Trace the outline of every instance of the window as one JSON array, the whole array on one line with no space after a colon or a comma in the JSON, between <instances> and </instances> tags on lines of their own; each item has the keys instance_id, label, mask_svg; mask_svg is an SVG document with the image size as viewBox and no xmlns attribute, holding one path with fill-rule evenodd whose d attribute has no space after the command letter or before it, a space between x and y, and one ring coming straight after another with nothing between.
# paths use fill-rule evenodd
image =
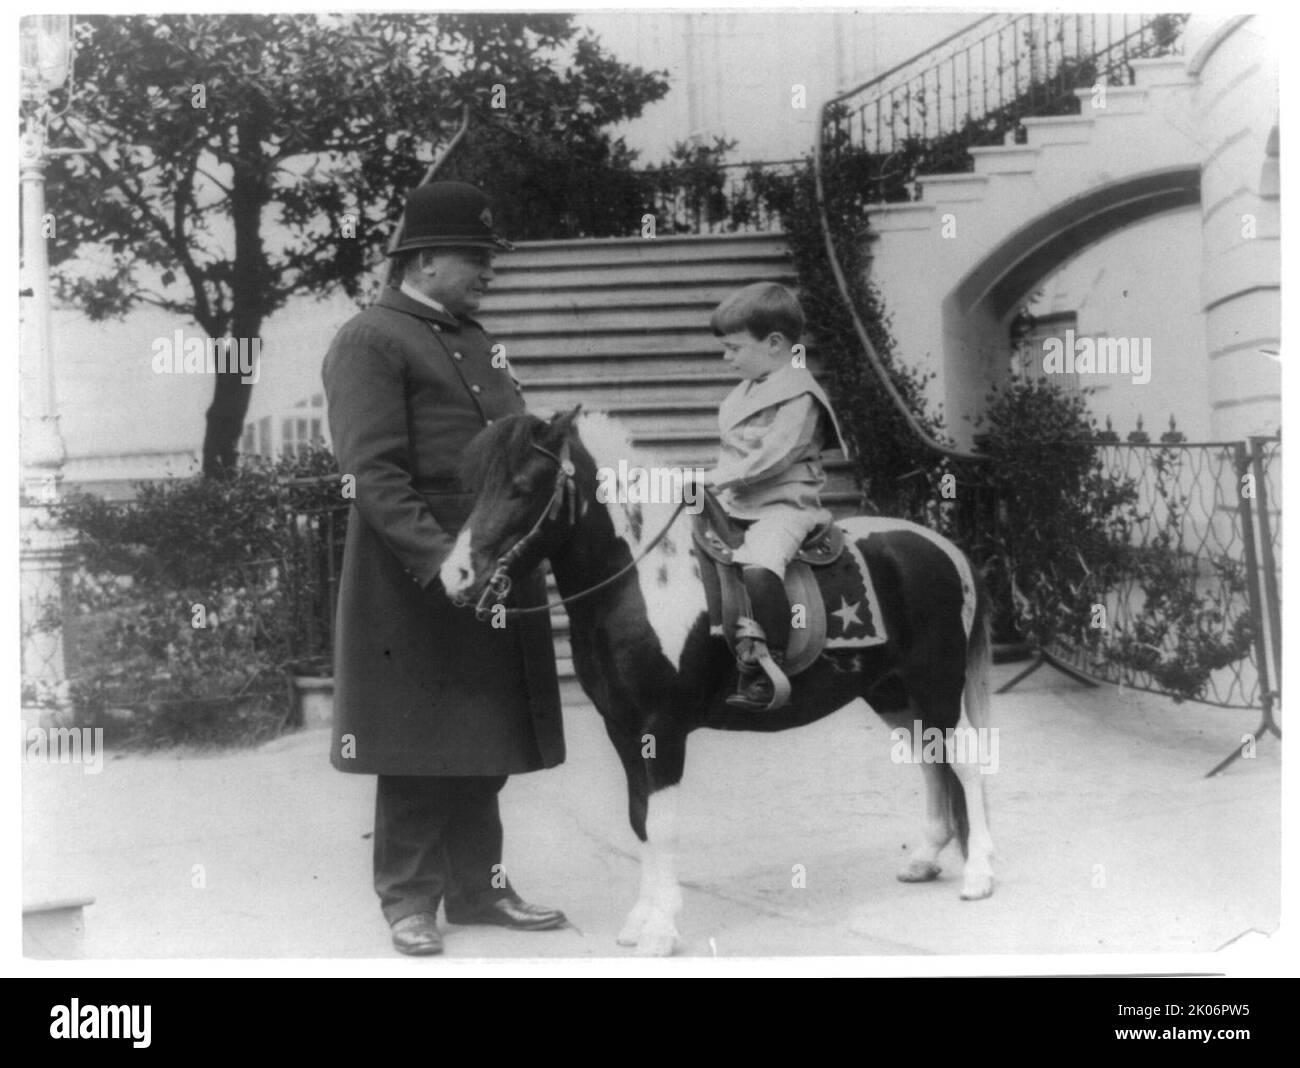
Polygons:
<instances>
[{"instance_id":1,"label":"window","mask_svg":"<svg viewBox=\"0 0 1300 1068\"><path fill-rule=\"evenodd\" d=\"M1044 370L1045 342L1054 338L1069 350L1076 335L1077 312L1061 312L1034 316L1022 311L1009 326L1010 368L1012 376L1035 380L1049 377ZM1079 389L1078 375L1071 371L1067 373L1054 373L1050 377L1056 385L1076 393Z\"/></svg>"}]
</instances>

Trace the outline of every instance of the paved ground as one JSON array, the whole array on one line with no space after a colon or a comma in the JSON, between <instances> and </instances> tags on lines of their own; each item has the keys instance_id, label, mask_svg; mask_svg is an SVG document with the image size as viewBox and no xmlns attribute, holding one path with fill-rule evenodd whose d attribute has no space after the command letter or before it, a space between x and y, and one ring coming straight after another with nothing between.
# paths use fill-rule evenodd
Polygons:
<instances>
[{"instance_id":1,"label":"paved ground","mask_svg":"<svg viewBox=\"0 0 1300 1068\"><path fill-rule=\"evenodd\" d=\"M1273 933L1280 911L1280 745L1268 738L1252 759L1209 781L1202 777L1257 720L1253 713L1216 710L1108 689L1086 690L1045 669L993 704L1000 735L1000 769L989 781L999 883L991 900L962 903L951 867L935 884L904 885L893 878L919 825L922 799L918 770L890 763L888 731L875 716L851 708L810 727L777 735L696 734L690 744L683 800L684 955L729 957L930 954L1164 953L1214 951L1251 929ZM98 776L69 765L24 764L24 898L88 893L97 900L86 912L86 956L94 958L392 958L411 968L439 967L438 961L395 958L369 884L373 779L336 773L326 763L327 732L316 729L279 740L256 751L214 756L111 756ZM626 823L623 777L593 709L577 705L565 713L570 759L560 770L513 778L503 794L507 870L527 899L565 907L578 930L530 934L448 927L447 958L626 957L613 938L638 886L633 838ZM995 681L1009 677L1019 665L995 667ZM795 864L804 866L806 886L794 887Z\"/></svg>"}]
</instances>

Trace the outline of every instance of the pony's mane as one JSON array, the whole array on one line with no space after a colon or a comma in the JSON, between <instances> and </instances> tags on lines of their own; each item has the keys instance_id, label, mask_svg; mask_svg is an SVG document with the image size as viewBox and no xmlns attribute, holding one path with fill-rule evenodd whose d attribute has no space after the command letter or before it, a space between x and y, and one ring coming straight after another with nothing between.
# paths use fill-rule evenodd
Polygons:
<instances>
[{"instance_id":1,"label":"pony's mane","mask_svg":"<svg viewBox=\"0 0 1300 1068\"><path fill-rule=\"evenodd\" d=\"M604 411L583 411L577 418L575 425L580 440L598 466L616 466L620 458L630 465L640 462L627 434L621 426Z\"/></svg>"},{"instance_id":2,"label":"pony's mane","mask_svg":"<svg viewBox=\"0 0 1300 1068\"><path fill-rule=\"evenodd\" d=\"M497 486L507 481L524 465L538 430L545 425L542 420L532 414L520 414L501 419L473 440L463 454L459 469L461 480L470 492L476 492L486 486Z\"/></svg>"},{"instance_id":3,"label":"pony's mane","mask_svg":"<svg viewBox=\"0 0 1300 1068\"><path fill-rule=\"evenodd\" d=\"M604 470L612 477L615 472L648 470L654 462L633 446L626 431L605 412L581 413L575 425L580 441L595 462L598 471ZM617 534L625 539L634 550L642 543L651 539L670 521L677 501L642 502L635 504L610 503L609 510ZM671 555L678 549L673 534L668 534L661 547ZM617 484L619 502L628 500L628 484L620 478Z\"/></svg>"},{"instance_id":4,"label":"pony's mane","mask_svg":"<svg viewBox=\"0 0 1300 1068\"><path fill-rule=\"evenodd\" d=\"M637 566L638 581L646 607L647 617L669 662L676 668L691 631L706 609L697 565L690 549L689 536L681 525L686 516L680 514L673 527ZM654 462L633 448L625 431L604 412L581 413L574 424L582 445L608 479L620 471L649 471ZM678 502L661 500L625 505L627 484L620 476L617 480L618 500L604 503L616 532L636 555L672 521Z\"/></svg>"}]
</instances>

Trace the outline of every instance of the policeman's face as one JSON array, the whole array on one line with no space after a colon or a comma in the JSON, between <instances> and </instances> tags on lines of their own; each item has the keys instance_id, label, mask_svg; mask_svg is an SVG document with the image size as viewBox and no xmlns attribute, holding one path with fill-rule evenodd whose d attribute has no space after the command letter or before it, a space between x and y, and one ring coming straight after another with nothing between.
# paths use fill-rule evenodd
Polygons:
<instances>
[{"instance_id":1,"label":"policeman's face","mask_svg":"<svg viewBox=\"0 0 1300 1068\"><path fill-rule=\"evenodd\" d=\"M423 255L421 268L418 272L418 283L423 292L456 315L473 314L478 308L482 297L495 276L492 267L493 251L485 248L428 249Z\"/></svg>"}]
</instances>

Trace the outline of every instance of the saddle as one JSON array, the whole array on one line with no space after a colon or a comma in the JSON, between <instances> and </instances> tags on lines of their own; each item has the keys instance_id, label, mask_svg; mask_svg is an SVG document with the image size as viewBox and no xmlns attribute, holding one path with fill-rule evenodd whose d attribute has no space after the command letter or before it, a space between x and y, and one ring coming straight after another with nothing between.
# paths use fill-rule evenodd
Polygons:
<instances>
[{"instance_id":1,"label":"saddle","mask_svg":"<svg viewBox=\"0 0 1300 1068\"><path fill-rule=\"evenodd\" d=\"M710 489L702 495L703 507L693 518L692 535L706 596L712 634L723 636L734 654L744 631L738 632L737 623L741 617L753 618L753 610L742 576L741 566L733 561L734 551L743 543L746 527L728 515ZM812 569L827 567L839 560L845 548L844 531L834 523L826 523L814 530L802 545L783 577L791 608L803 607L803 626L792 626L785 655L784 674L793 678L817 660L826 644L827 617L821 589Z\"/></svg>"}]
</instances>

